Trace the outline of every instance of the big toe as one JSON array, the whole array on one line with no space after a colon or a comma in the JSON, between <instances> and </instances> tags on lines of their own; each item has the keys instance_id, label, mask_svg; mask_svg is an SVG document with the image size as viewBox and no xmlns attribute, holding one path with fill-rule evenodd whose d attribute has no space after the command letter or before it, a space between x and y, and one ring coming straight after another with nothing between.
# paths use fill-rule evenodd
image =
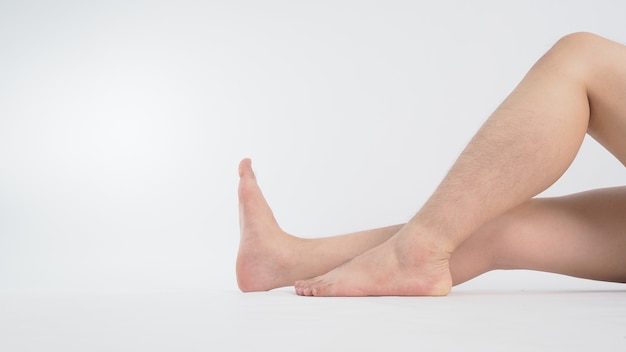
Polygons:
<instances>
[{"instance_id":1,"label":"big toe","mask_svg":"<svg viewBox=\"0 0 626 352\"><path fill-rule=\"evenodd\" d=\"M254 173L252 167L252 162L250 158L245 158L240 161L238 171L240 177L250 177L254 178Z\"/></svg>"}]
</instances>

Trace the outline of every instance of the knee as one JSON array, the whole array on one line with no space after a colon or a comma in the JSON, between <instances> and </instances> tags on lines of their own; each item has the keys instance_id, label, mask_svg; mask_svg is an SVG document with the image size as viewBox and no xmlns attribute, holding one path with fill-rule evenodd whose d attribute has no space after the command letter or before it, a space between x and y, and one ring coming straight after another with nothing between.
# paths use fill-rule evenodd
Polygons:
<instances>
[{"instance_id":1,"label":"knee","mask_svg":"<svg viewBox=\"0 0 626 352\"><path fill-rule=\"evenodd\" d=\"M576 32L564 36L559 39L542 59L550 62L550 67L561 71L561 73L565 73L569 76L584 79L588 78L592 69L598 65L598 60L603 57L598 53L603 52L611 43L608 39L592 33L586 32Z\"/></svg>"},{"instance_id":2,"label":"knee","mask_svg":"<svg viewBox=\"0 0 626 352\"><path fill-rule=\"evenodd\" d=\"M607 41L607 39L593 33L587 32L574 32L566 35L562 37L556 42L554 46L562 46L571 49L579 50L583 50L587 49L591 46L597 45Z\"/></svg>"},{"instance_id":3,"label":"knee","mask_svg":"<svg viewBox=\"0 0 626 352\"><path fill-rule=\"evenodd\" d=\"M531 200L504 214L493 220L488 226L491 254L491 267L495 270L515 269L520 267L519 259L520 255L519 250L523 241L525 234L533 231L533 225L532 217L533 213L537 211L537 205L535 201Z\"/></svg>"}]
</instances>

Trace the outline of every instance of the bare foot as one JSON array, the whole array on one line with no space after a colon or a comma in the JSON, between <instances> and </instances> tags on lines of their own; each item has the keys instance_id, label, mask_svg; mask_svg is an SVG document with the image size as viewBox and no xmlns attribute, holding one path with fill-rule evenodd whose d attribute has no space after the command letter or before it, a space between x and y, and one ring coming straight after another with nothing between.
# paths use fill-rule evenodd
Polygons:
<instances>
[{"instance_id":1,"label":"bare foot","mask_svg":"<svg viewBox=\"0 0 626 352\"><path fill-rule=\"evenodd\" d=\"M298 239L284 232L279 226L258 185L252 169L250 159L244 159L240 162L239 169L240 183L238 188L240 220L240 244L236 264L236 272L238 285L241 291L245 292L260 291L265 291L276 288L293 285L295 279L291 274L292 263Z\"/></svg>"},{"instance_id":2,"label":"bare foot","mask_svg":"<svg viewBox=\"0 0 626 352\"><path fill-rule=\"evenodd\" d=\"M428 250L429 246L424 245L414 233L405 226L395 235L384 243L368 251L324 275L308 280L296 282L295 286L297 295L314 296L439 296L447 295L450 291L452 283L449 267L450 253L442 250Z\"/></svg>"}]
</instances>

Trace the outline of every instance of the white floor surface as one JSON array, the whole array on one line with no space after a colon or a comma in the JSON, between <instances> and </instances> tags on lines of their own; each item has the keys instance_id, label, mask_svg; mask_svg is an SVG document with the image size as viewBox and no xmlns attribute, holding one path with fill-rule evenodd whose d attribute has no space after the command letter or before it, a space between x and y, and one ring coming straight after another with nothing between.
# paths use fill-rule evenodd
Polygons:
<instances>
[{"instance_id":1,"label":"white floor surface","mask_svg":"<svg viewBox=\"0 0 626 352\"><path fill-rule=\"evenodd\" d=\"M455 290L450 296L442 298L412 297L322 298L299 297L289 288L260 293L243 294L235 290L189 293L73 294L0 294L0 352L23 351L626 351L626 288L616 287L604 290L522 290L499 291Z\"/></svg>"}]
</instances>

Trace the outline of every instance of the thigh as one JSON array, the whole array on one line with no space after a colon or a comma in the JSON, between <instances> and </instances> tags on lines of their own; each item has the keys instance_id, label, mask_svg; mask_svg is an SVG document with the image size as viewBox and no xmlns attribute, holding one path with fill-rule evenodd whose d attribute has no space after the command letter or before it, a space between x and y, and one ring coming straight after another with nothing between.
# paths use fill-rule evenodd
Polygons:
<instances>
[{"instance_id":1,"label":"thigh","mask_svg":"<svg viewBox=\"0 0 626 352\"><path fill-rule=\"evenodd\" d=\"M499 269L524 269L544 271L597 280L626 282L626 187L618 187L585 192L569 196L556 198L534 199L496 220L493 224L493 238L495 267Z\"/></svg>"},{"instance_id":2,"label":"thigh","mask_svg":"<svg viewBox=\"0 0 626 352\"><path fill-rule=\"evenodd\" d=\"M589 75L586 76L590 115L588 133L621 161L626 166L626 46L598 37L591 37L586 51L590 65Z\"/></svg>"}]
</instances>

